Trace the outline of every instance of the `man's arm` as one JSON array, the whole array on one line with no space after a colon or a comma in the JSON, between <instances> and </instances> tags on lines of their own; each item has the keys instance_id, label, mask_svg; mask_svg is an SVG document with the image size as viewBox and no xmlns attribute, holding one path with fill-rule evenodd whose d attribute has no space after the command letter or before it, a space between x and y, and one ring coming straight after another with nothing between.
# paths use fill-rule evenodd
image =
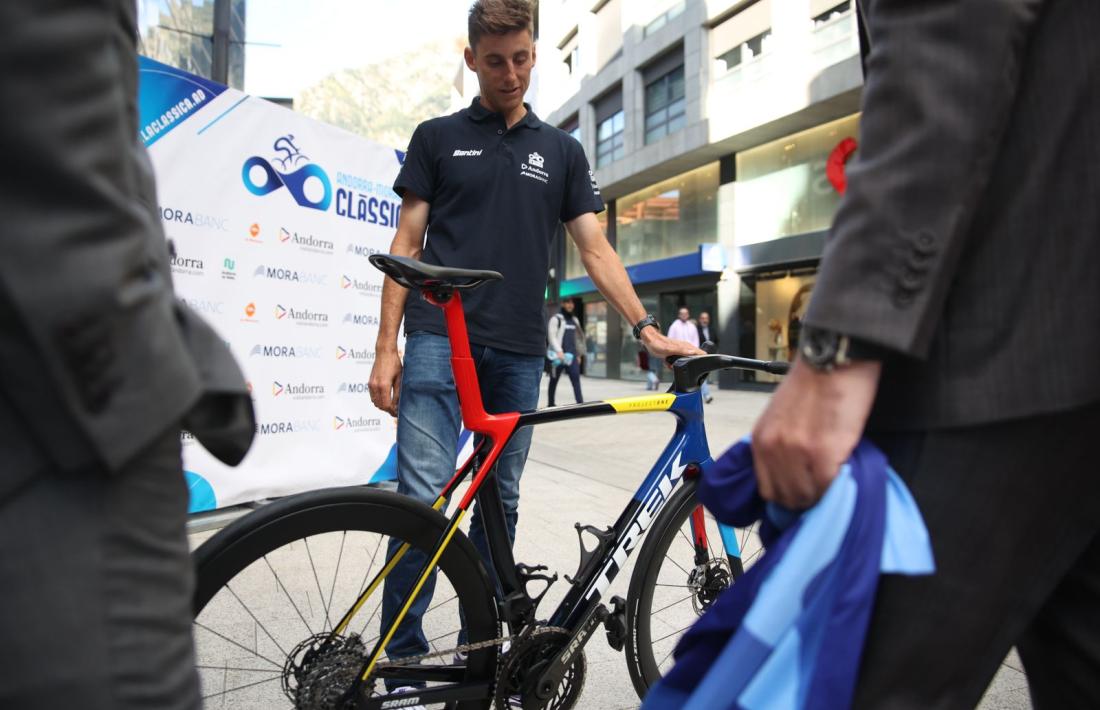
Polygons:
<instances>
[{"instance_id":1,"label":"man's arm","mask_svg":"<svg viewBox=\"0 0 1100 710\"><path fill-rule=\"evenodd\" d=\"M400 384L402 367L397 347L397 338L409 291L386 276L383 286L379 332L376 342L376 356L369 382L371 400L376 407L396 417L400 394ZM430 204L406 189L403 199L398 228L390 248L390 254L418 259L422 251Z\"/></svg>"},{"instance_id":2,"label":"man's arm","mask_svg":"<svg viewBox=\"0 0 1100 710\"><path fill-rule=\"evenodd\" d=\"M578 248L587 272L602 295L622 315L629 327L646 317L646 312L640 301L618 256L607 240L594 213L586 212L564 224ZM657 357L703 354L701 350L687 342L671 340L654 328L648 327L641 330L641 340L650 354Z\"/></svg>"},{"instance_id":3,"label":"man's arm","mask_svg":"<svg viewBox=\"0 0 1100 710\"><path fill-rule=\"evenodd\" d=\"M833 225L806 320L807 324L847 335L915 357L923 357L929 349L979 202L1009 121L1029 38L1044 0L876 0L866 18L872 44L863 96L860 152L849 170L849 186ZM799 359L772 399L753 431L753 456L762 496L793 508L806 508L820 498L860 439L877 391L882 364L868 360L821 373Z\"/></svg>"}]
</instances>

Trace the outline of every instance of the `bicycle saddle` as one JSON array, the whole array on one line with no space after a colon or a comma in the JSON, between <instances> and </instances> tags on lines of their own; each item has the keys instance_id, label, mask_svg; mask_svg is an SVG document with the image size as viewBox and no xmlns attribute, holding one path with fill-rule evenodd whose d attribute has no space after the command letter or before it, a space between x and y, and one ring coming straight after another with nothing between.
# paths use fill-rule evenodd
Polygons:
<instances>
[{"instance_id":1,"label":"bicycle saddle","mask_svg":"<svg viewBox=\"0 0 1100 710\"><path fill-rule=\"evenodd\" d=\"M497 271L454 268L430 265L411 258L389 255L376 254L369 257L370 263L405 288L420 290L426 289L459 290L473 289L489 281L503 279L502 275Z\"/></svg>"}]
</instances>

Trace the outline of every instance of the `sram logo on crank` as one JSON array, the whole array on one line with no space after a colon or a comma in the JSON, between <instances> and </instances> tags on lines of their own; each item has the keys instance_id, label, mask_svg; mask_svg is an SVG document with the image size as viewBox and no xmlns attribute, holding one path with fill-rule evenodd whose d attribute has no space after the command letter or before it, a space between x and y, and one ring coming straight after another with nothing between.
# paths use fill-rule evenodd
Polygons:
<instances>
[{"instance_id":1,"label":"sram logo on crank","mask_svg":"<svg viewBox=\"0 0 1100 710\"><path fill-rule=\"evenodd\" d=\"M594 583L585 594L585 599L591 599L594 595L601 596L610 585L615 572L622 569L630 553L668 500L677 484L690 464L684 462L683 458L685 442L681 442L678 448L669 459L668 468L649 491L611 557L600 571Z\"/></svg>"}]
</instances>

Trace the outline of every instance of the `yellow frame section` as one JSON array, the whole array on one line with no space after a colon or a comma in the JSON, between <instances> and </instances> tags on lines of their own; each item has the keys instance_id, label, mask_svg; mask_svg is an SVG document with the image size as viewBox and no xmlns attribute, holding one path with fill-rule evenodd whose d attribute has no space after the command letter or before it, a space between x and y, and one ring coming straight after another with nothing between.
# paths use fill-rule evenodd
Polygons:
<instances>
[{"instance_id":1,"label":"yellow frame section","mask_svg":"<svg viewBox=\"0 0 1100 710\"><path fill-rule=\"evenodd\" d=\"M672 394L654 394L611 399L605 400L606 403L611 405L617 413L649 412L656 411L666 411L672 406L676 399L676 395Z\"/></svg>"},{"instance_id":2,"label":"yellow frame section","mask_svg":"<svg viewBox=\"0 0 1100 710\"><path fill-rule=\"evenodd\" d=\"M442 543L437 550L423 573L418 580L406 602L391 624L383 641L379 644L377 652L373 655L360 679L365 681L373 671L382 653L392 638L428 578L435 569L440 558L452 539L467 511L460 510L450 526Z\"/></svg>"},{"instance_id":3,"label":"yellow frame section","mask_svg":"<svg viewBox=\"0 0 1100 710\"><path fill-rule=\"evenodd\" d=\"M404 543L397 551L394 556L376 576L330 634L334 636L343 633L346 628L368 599L372 595L379 585L393 569L409 548L408 543ZM439 511L445 506L447 499L441 496L433 504L432 509Z\"/></svg>"}]
</instances>

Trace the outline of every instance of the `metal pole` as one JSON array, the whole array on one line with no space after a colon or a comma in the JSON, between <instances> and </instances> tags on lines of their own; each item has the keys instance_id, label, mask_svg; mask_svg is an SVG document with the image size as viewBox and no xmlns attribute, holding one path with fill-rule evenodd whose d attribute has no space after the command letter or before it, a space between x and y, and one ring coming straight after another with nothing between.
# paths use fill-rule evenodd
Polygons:
<instances>
[{"instance_id":1,"label":"metal pole","mask_svg":"<svg viewBox=\"0 0 1100 710\"><path fill-rule=\"evenodd\" d=\"M214 11L213 44L211 77L214 81L224 84L228 84L228 65L230 37L231 11L231 0L215 0Z\"/></svg>"}]
</instances>

